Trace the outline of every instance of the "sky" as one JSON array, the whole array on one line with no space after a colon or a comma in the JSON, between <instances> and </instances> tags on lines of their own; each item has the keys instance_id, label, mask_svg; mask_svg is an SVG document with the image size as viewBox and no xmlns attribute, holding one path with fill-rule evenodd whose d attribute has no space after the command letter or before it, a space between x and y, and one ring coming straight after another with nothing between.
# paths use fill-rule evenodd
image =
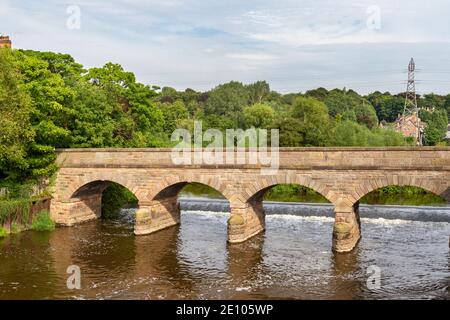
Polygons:
<instances>
[{"instance_id":1,"label":"sky","mask_svg":"<svg viewBox=\"0 0 450 320\"><path fill-rule=\"evenodd\" d=\"M161 0L157 1L119 0L67 1L45 0L38 1L0 0L0 33L11 36L14 48L19 48L68 53L86 67L99 67L110 61L121 64L126 70L134 72L138 80L146 84L174 87L179 90L189 88L205 91L225 82L233 80L249 83L260 80L268 81L272 89L283 93L300 92L319 87L332 88L350 88L362 93L378 91L402 92L406 89L407 65L411 57L415 58L417 70L417 93L450 93L450 0L339 0L272 0Z\"/></svg>"}]
</instances>

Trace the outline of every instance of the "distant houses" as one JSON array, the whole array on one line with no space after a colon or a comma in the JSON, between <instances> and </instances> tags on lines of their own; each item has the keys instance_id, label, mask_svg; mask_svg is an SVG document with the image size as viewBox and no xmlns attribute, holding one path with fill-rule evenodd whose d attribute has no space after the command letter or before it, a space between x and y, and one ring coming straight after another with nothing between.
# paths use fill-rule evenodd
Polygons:
<instances>
[{"instance_id":1,"label":"distant houses","mask_svg":"<svg viewBox=\"0 0 450 320\"><path fill-rule=\"evenodd\" d=\"M450 142L450 123L447 128L447 132L445 138L447 140Z\"/></svg>"},{"instance_id":2,"label":"distant houses","mask_svg":"<svg viewBox=\"0 0 450 320\"><path fill-rule=\"evenodd\" d=\"M427 124L421 120L416 113L405 115L399 115L397 119L394 124L394 130L401 133L406 137L414 138L417 142L418 145L422 139L424 130Z\"/></svg>"}]
</instances>

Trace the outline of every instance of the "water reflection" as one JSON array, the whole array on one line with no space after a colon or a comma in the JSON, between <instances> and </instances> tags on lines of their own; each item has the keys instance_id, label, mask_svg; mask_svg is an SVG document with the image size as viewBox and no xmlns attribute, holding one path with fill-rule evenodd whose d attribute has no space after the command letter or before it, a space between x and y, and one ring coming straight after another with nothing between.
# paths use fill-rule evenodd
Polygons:
<instances>
[{"instance_id":1,"label":"water reflection","mask_svg":"<svg viewBox=\"0 0 450 320\"><path fill-rule=\"evenodd\" d=\"M252 287L246 284L256 283L258 280L258 275L264 262L263 253L264 242L265 238L263 234L259 234L243 243L230 245L227 246L228 271L228 275L231 279L229 297L235 299L248 299L248 291Z\"/></svg>"},{"instance_id":2,"label":"water reflection","mask_svg":"<svg viewBox=\"0 0 450 320\"><path fill-rule=\"evenodd\" d=\"M25 232L0 241L0 299L29 299L67 298L76 299L275 299L356 299L419 298L450 299L450 255L448 242L450 224L444 223L362 218L363 237L357 249L347 254L334 254L331 250L332 218L279 214L266 216L267 231L241 244L227 245L226 222L229 214L200 211L183 211L180 226L166 229L150 235L137 237L133 235L133 212L125 210L123 219L116 221L95 221L69 228L61 228L49 233ZM82 272L81 290L70 290L66 288L67 266L77 264ZM381 271L381 288L376 290L367 289L367 267L377 265Z\"/></svg>"},{"instance_id":3,"label":"water reflection","mask_svg":"<svg viewBox=\"0 0 450 320\"><path fill-rule=\"evenodd\" d=\"M135 237L136 252L134 274L134 279L137 279L134 284L133 290L139 293L141 298L154 299L165 299L179 295L180 298L189 298L190 293L195 297L195 281L186 267L186 264L182 262L176 254L179 250L180 242L179 236L180 232L179 227L175 227L166 229L156 233L144 236Z\"/></svg>"},{"instance_id":4,"label":"water reflection","mask_svg":"<svg viewBox=\"0 0 450 320\"><path fill-rule=\"evenodd\" d=\"M358 247L350 253L341 254L333 253L332 257L333 267L333 275L330 287L331 299L356 299L361 298L366 276L360 266L359 256L360 252L360 248Z\"/></svg>"}]
</instances>

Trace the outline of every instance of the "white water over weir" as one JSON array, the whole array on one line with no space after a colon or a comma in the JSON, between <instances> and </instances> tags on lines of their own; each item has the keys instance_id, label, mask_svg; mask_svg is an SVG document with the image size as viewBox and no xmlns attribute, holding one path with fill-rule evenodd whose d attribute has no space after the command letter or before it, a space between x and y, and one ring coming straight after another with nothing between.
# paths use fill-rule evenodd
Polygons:
<instances>
[{"instance_id":1,"label":"white water over weir","mask_svg":"<svg viewBox=\"0 0 450 320\"><path fill-rule=\"evenodd\" d=\"M427 222L446 222L450 223L450 206L416 206L394 205L371 205L361 204L359 208L359 213L361 218L371 218L375 219L380 218L392 220L403 220ZM303 216L334 217L333 204L275 202L273 201L264 201L263 205L266 215L278 215L282 214L286 215ZM227 212L230 210L228 201L220 199L210 199L194 197L181 197L179 199L181 210L186 211L200 211Z\"/></svg>"}]
</instances>

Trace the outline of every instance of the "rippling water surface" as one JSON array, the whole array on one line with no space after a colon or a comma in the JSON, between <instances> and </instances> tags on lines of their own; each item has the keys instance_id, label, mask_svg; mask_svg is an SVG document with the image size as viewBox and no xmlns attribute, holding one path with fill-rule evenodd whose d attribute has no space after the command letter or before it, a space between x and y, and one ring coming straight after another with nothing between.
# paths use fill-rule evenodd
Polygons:
<instances>
[{"instance_id":1,"label":"rippling water surface","mask_svg":"<svg viewBox=\"0 0 450 320\"><path fill-rule=\"evenodd\" d=\"M333 219L326 216L304 216L279 213L266 215L267 231L242 244L227 246L226 221L229 214L207 211L183 211L180 226L170 228L151 235L135 237L133 233L133 212L128 209L118 221L95 221L69 228L59 228L49 233L25 232L0 241L0 299L23 299L65 298L82 299L243 299L289 298L300 299L450 299L450 259L449 248L450 222L424 222L375 218L362 218L363 237L357 249L350 254L336 255L331 252L331 236ZM81 290L69 290L66 286L67 275L66 270L69 265L78 265L81 270ZM368 267L374 265L381 269L381 288L372 290L367 289Z\"/></svg>"}]
</instances>

